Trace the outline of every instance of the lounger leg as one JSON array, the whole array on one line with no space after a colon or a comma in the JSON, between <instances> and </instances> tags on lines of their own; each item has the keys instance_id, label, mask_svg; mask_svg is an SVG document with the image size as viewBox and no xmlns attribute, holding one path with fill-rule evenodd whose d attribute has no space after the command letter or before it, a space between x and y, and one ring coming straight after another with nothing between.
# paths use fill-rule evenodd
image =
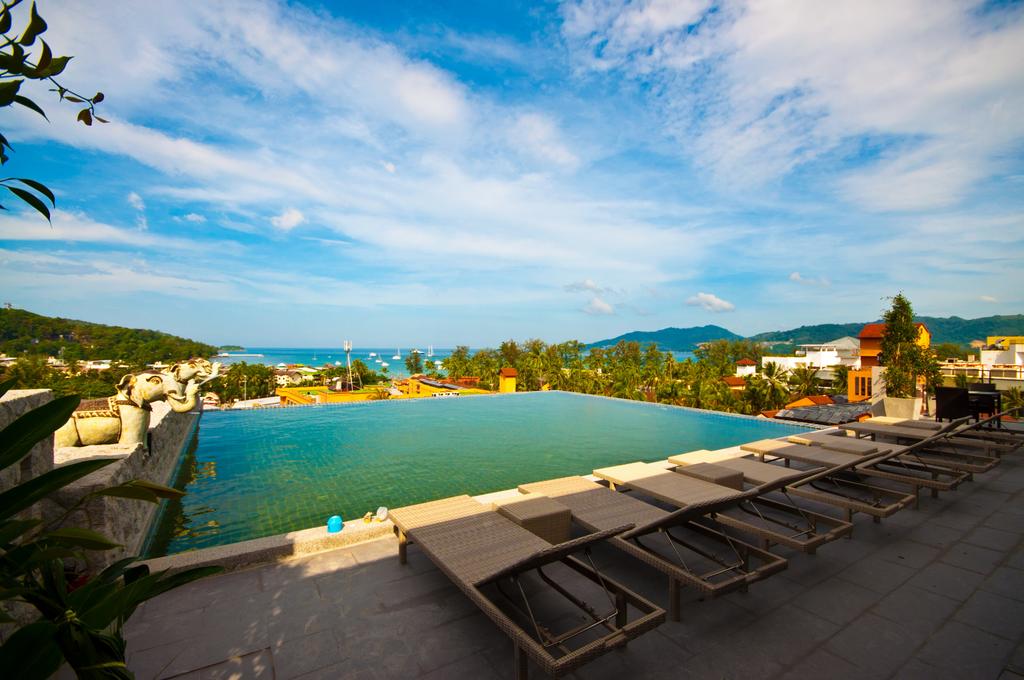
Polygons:
<instances>
[{"instance_id":1,"label":"lounger leg","mask_svg":"<svg viewBox=\"0 0 1024 680\"><path fill-rule=\"evenodd\" d=\"M669 575L669 620L677 622L680 620L680 591L679 582L674 578Z\"/></svg>"},{"instance_id":2,"label":"lounger leg","mask_svg":"<svg viewBox=\"0 0 1024 680\"><path fill-rule=\"evenodd\" d=\"M398 531L399 549L399 554L400 564L407 564L407 538L403 531Z\"/></svg>"},{"instance_id":3,"label":"lounger leg","mask_svg":"<svg viewBox=\"0 0 1024 680\"><path fill-rule=\"evenodd\" d=\"M514 645L514 676L515 680L527 680L528 676L528 658L524 650L518 645Z\"/></svg>"}]
</instances>

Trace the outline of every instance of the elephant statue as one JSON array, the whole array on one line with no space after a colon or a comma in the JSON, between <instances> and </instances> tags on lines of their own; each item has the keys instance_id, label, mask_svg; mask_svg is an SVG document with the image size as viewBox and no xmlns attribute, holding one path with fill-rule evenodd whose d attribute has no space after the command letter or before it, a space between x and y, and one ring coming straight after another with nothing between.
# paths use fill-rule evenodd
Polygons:
<instances>
[{"instance_id":1,"label":"elephant statue","mask_svg":"<svg viewBox=\"0 0 1024 680\"><path fill-rule=\"evenodd\" d=\"M104 400L83 401L69 420L55 432L55 447L118 443L127 444L145 443L149 425L153 402L166 401L173 411L183 413L194 409L201 386L219 376L220 364L201 359L192 359L160 372L145 372L125 375L116 386L117 394Z\"/></svg>"}]
</instances>

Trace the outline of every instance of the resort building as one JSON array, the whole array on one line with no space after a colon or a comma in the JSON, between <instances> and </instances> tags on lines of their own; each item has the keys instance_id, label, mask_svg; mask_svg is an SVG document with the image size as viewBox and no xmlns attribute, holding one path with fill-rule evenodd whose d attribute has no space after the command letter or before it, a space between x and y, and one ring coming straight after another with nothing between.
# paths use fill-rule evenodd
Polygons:
<instances>
[{"instance_id":1,"label":"resort building","mask_svg":"<svg viewBox=\"0 0 1024 680\"><path fill-rule=\"evenodd\" d=\"M946 377L955 378L959 375L964 375L969 381L994 383L1001 389L1021 386L1024 381L1024 336L989 336L980 350L976 362L972 356L966 361L950 360L941 365L941 372Z\"/></svg>"},{"instance_id":2,"label":"resort building","mask_svg":"<svg viewBox=\"0 0 1024 680\"><path fill-rule=\"evenodd\" d=\"M749 358L743 358L736 362L735 376L740 377L755 375L757 371L757 363Z\"/></svg>"},{"instance_id":3,"label":"resort building","mask_svg":"<svg viewBox=\"0 0 1024 680\"><path fill-rule=\"evenodd\" d=\"M849 370L847 381L848 401L851 403L874 400L880 397L884 388L883 372L879 359L882 341L887 325L883 323L872 323L864 326L858 337L860 345L859 368ZM924 323L914 324L918 330L917 344L925 348L930 347L931 335Z\"/></svg>"},{"instance_id":4,"label":"resort building","mask_svg":"<svg viewBox=\"0 0 1024 680\"><path fill-rule=\"evenodd\" d=\"M501 369L499 372L499 387L498 391L501 393L515 392L517 388L517 371L515 368L507 367Z\"/></svg>"},{"instance_id":5,"label":"resort building","mask_svg":"<svg viewBox=\"0 0 1024 680\"><path fill-rule=\"evenodd\" d=\"M811 367L821 369L830 369L839 365L845 365L851 368L858 368L861 364L861 344L858 339L846 336L826 343L814 344L802 344L798 346L794 356L765 356L762 360L762 365L771 362L788 371L798 368ZM820 375L819 377L831 379L831 371L826 375Z\"/></svg>"}]
</instances>

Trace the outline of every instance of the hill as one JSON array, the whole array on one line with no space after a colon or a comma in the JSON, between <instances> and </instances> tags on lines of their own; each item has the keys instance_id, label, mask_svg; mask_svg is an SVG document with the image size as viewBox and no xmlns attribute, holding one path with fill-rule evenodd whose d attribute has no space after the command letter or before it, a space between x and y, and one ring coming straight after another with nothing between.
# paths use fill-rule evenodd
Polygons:
<instances>
[{"instance_id":1,"label":"hill","mask_svg":"<svg viewBox=\"0 0 1024 680\"><path fill-rule=\"evenodd\" d=\"M982 317L975 319L964 319L960 317L918 317L917 320L926 324L931 332L933 343L954 343L960 345L967 345L973 340L983 340L988 336L1004 334L1009 335L1024 335L1024 314ZM856 337L863 325L871 321L843 324L823 324L806 326L784 331L767 332L752 336L751 340L763 342L790 342L794 344L805 344L826 342L847 335Z\"/></svg>"},{"instance_id":2,"label":"hill","mask_svg":"<svg viewBox=\"0 0 1024 680\"><path fill-rule=\"evenodd\" d=\"M590 343L587 347L606 347L613 346L621 341L635 341L644 344L656 343L661 350L670 351L693 351L699 343L720 339L740 339L740 336L724 328L714 325L708 325L699 327L683 328L670 327L654 331L634 331L613 338Z\"/></svg>"},{"instance_id":3,"label":"hill","mask_svg":"<svg viewBox=\"0 0 1024 680\"><path fill-rule=\"evenodd\" d=\"M65 361L85 359L108 359L135 364L152 362L181 360L197 356L208 357L216 353L217 348L211 345L152 330L133 329L54 317L48 317L17 309L0 309L0 353L15 356L26 354L35 355L60 356L62 348Z\"/></svg>"}]
</instances>

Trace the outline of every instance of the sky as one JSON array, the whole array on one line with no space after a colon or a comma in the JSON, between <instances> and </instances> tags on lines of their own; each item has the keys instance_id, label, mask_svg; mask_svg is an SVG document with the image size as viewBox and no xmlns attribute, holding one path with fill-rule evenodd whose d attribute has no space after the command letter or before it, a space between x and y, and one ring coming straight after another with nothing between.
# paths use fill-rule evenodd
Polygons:
<instances>
[{"instance_id":1,"label":"sky","mask_svg":"<svg viewBox=\"0 0 1024 680\"><path fill-rule=\"evenodd\" d=\"M906 293L920 315L973 317L1024 312L1024 4L1007 2L765 0L760 2L570 0L562 3L360 2L46 0L39 3L54 53L75 55L60 81L74 91L105 93L97 113L111 122L87 127L74 121L77 110L37 84L23 90L46 108L50 122L21 107L3 109L3 132L15 147L4 173L43 181L58 194L52 225L8 197L0 222L0 285L3 301L38 313L162 330L217 344L325 347L351 340L358 346L492 346L506 338L593 341L636 330L716 324L745 335L815 323L876 320L894 293Z\"/></svg>"}]
</instances>

